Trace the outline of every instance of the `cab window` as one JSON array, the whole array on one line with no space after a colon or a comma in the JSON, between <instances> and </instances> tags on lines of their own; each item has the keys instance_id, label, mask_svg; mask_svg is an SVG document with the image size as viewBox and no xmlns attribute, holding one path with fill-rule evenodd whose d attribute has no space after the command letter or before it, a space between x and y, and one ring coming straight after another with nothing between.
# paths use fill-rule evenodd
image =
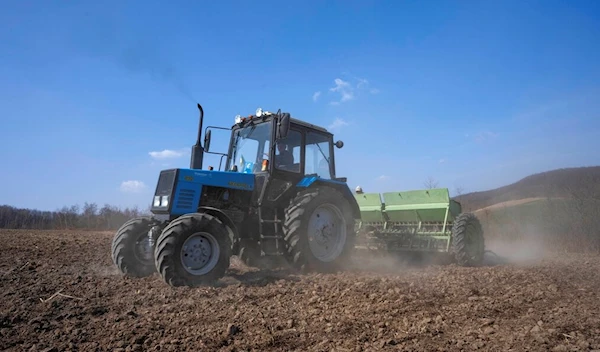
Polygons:
<instances>
[{"instance_id":1,"label":"cab window","mask_svg":"<svg viewBox=\"0 0 600 352\"><path fill-rule=\"evenodd\" d=\"M315 132L307 132L306 137L305 175L317 175L322 178L331 179L330 160L330 148L331 142L329 137L323 134Z\"/></svg>"},{"instance_id":2,"label":"cab window","mask_svg":"<svg viewBox=\"0 0 600 352\"><path fill-rule=\"evenodd\" d=\"M286 138L277 140L275 154L275 168L279 170L289 171L299 173L300 171L300 166L302 134L296 130L290 130Z\"/></svg>"}]
</instances>

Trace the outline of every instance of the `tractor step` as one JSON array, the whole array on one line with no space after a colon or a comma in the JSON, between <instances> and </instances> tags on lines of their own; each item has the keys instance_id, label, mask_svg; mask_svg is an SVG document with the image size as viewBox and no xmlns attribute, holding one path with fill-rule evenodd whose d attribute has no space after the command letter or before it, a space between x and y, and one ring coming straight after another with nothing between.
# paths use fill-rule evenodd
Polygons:
<instances>
[{"instance_id":1,"label":"tractor step","mask_svg":"<svg viewBox=\"0 0 600 352\"><path fill-rule=\"evenodd\" d=\"M260 238L263 239L272 239L283 240L283 237L281 236L275 235L277 236L269 236L261 235Z\"/></svg>"},{"instance_id":2,"label":"tractor step","mask_svg":"<svg viewBox=\"0 0 600 352\"><path fill-rule=\"evenodd\" d=\"M280 220L269 220L261 219L260 221L263 223L282 223L282 221Z\"/></svg>"},{"instance_id":3,"label":"tractor step","mask_svg":"<svg viewBox=\"0 0 600 352\"><path fill-rule=\"evenodd\" d=\"M281 256L285 254L283 251L283 243L284 237L280 235L280 227L283 222L282 220L277 218L277 214L274 214L274 219L264 219L261 209L259 207L259 236L261 244L260 247L265 256ZM266 226L264 224L272 224Z\"/></svg>"},{"instance_id":4,"label":"tractor step","mask_svg":"<svg viewBox=\"0 0 600 352\"><path fill-rule=\"evenodd\" d=\"M285 255L285 253L281 251L277 251L269 252L263 251L265 256L281 256Z\"/></svg>"},{"instance_id":5,"label":"tractor step","mask_svg":"<svg viewBox=\"0 0 600 352\"><path fill-rule=\"evenodd\" d=\"M283 237L275 235L260 235L261 245L261 249L266 255L271 256L280 256L284 254L282 246L283 242Z\"/></svg>"}]
</instances>

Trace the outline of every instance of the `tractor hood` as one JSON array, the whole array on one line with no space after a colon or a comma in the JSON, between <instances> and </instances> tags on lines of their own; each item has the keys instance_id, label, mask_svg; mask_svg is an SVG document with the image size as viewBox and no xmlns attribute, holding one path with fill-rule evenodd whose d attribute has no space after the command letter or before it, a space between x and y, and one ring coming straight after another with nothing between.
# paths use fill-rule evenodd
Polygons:
<instances>
[{"instance_id":1,"label":"tractor hood","mask_svg":"<svg viewBox=\"0 0 600 352\"><path fill-rule=\"evenodd\" d=\"M236 172L190 169L176 168L161 171L153 199L151 210L153 214L165 214L178 215L196 212L200 198L203 186L210 186L249 191L253 191L255 187L255 178L254 174L249 174Z\"/></svg>"},{"instance_id":2,"label":"tractor hood","mask_svg":"<svg viewBox=\"0 0 600 352\"><path fill-rule=\"evenodd\" d=\"M254 188L255 179L253 174L225 171L204 170L190 169L176 169L179 171L178 176L178 182L228 188L252 191Z\"/></svg>"}]
</instances>

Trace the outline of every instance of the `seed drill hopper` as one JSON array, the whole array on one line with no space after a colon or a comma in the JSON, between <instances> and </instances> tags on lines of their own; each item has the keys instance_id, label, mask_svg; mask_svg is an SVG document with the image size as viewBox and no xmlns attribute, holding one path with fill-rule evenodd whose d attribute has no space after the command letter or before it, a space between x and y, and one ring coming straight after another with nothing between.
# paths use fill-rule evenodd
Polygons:
<instances>
[{"instance_id":1,"label":"seed drill hopper","mask_svg":"<svg viewBox=\"0 0 600 352\"><path fill-rule=\"evenodd\" d=\"M459 265L468 266L480 264L483 258L484 250L484 238L481 224L473 213L462 213L461 204L451 199L447 187L434 189L379 193L359 193L355 194L361 213L361 221L357 223L357 248L390 253L413 252L446 253L453 254Z\"/></svg>"}]
</instances>

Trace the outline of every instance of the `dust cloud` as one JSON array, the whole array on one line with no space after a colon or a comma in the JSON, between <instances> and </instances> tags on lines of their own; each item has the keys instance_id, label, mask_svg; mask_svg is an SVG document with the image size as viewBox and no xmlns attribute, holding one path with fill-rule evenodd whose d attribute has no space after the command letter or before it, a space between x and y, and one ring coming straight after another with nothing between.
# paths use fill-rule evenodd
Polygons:
<instances>
[{"instance_id":1,"label":"dust cloud","mask_svg":"<svg viewBox=\"0 0 600 352\"><path fill-rule=\"evenodd\" d=\"M520 234L516 239L501 232L495 232L491 235L484 232L485 240L485 251L482 266L512 265L523 266L537 265L558 254L548 243L548 239L544 236L543 232L532 225L523 224ZM443 266L455 263L453 252L445 253L410 252L390 253L355 249L351 263L344 270L355 272L371 272L397 274L403 272L419 270L429 267Z\"/></svg>"},{"instance_id":2,"label":"dust cloud","mask_svg":"<svg viewBox=\"0 0 600 352\"><path fill-rule=\"evenodd\" d=\"M87 270L92 274L95 276L100 277L119 277L122 275L121 274L118 270L115 265L111 265L112 263L103 265L98 263L92 263L87 266Z\"/></svg>"},{"instance_id":3,"label":"dust cloud","mask_svg":"<svg viewBox=\"0 0 600 352\"><path fill-rule=\"evenodd\" d=\"M511 218L509 224L505 221L497 220L492 223L483 215L482 211L476 214L482 223L484 229L485 245L486 254L484 259L486 263L497 264L535 265L548 258L553 252L551 248L548 244L548 236L545 236L543 229L533 223L523 220Z\"/></svg>"},{"instance_id":4,"label":"dust cloud","mask_svg":"<svg viewBox=\"0 0 600 352\"><path fill-rule=\"evenodd\" d=\"M448 265L453 262L453 258L451 254L447 253L431 253L409 252L390 253L383 250L379 251L372 251L361 249L355 249L353 253L350 261L342 270L349 272L358 273L388 274L395 275L411 272L423 272L423 269Z\"/></svg>"},{"instance_id":5,"label":"dust cloud","mask_svg":"<svg viewBox=\"0 0 600 352\"><path fill-rule=\"evenodd\" d=\"M495 261L499 260L505 263L520 264L535 264L547 258L552 253L544 244L543 239L539 239L534 237L529 237L519 240L504 240L501 238L493 238L486 241L486 250L494 252L492 253L486 253L486 259L490 261Z\"/></svg>"}]
</instances>

